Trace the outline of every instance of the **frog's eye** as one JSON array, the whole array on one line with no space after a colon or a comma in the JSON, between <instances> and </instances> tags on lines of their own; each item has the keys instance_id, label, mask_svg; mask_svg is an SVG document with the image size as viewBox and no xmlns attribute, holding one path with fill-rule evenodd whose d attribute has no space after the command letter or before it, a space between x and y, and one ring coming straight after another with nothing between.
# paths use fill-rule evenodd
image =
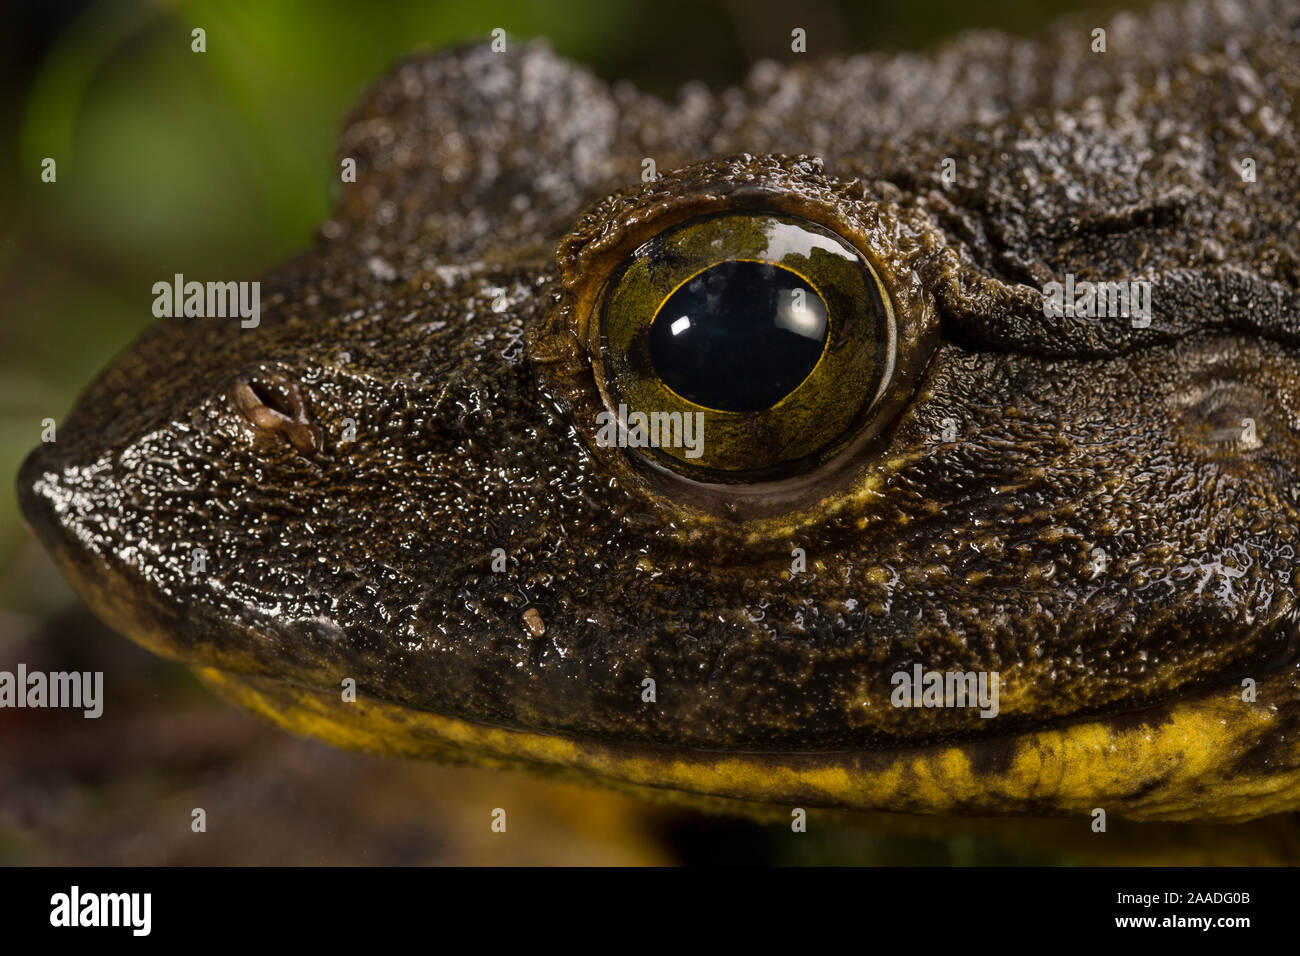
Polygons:
<instances>
[{"instance_id":1,"label":"frog's eye","mask_svg":"<svg viewBox=\"0 0 1300 956\"><path fill-rule=\"evenodd\" d=\"M889 299L875 272L859 252L829 230L803 219L770 213L737 213L692 220L660 233L636 249L606 287L600 326L604 392L611 424L618 424L620 440L677 472L704 481L749 482L781 478L812 468L842 450L863 428L888 385L894 365L895 327Z\"/></svg>"}]
</instances>

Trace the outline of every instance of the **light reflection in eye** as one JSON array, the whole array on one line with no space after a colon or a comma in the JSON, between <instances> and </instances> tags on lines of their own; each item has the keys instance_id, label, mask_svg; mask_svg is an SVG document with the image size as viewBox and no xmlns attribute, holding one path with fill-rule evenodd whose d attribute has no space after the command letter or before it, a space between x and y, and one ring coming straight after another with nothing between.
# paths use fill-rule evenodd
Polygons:
<instances>
[{"instance_id":1,"label":"light reflection in eye","mask_svg":"<svg viewBox=\"0 0 1300 956\"><path fill-rule=\"evenodd\" d=\"M824 340L826 336L827 319L823 301L807 289L797 288L779 304L773 320L776 326L793 333L819 342Z\"/></svg>"},{"instance_id":2,"label":"light reflection in eye","mask_svg":"<svg viewBox=\"0 0 1300 956\"><path fill-rule=\"evenodd\" d=\"M856 260L856 256L833 238L814 234L797 225L776 221L765 224L764 231L767 239L766 254L772 261L780 261L789 255L810 256L814 250L819 250L851 262Z\"/></svg>"}]
</instances>

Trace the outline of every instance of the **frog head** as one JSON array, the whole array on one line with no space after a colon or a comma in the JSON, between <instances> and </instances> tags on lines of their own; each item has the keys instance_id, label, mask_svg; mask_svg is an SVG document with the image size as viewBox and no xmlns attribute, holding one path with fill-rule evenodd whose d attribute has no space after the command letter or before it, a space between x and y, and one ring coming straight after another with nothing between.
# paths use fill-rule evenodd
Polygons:
<instances>
[{"instance_id":1,"label":"frog head","mask_svg":"<svg viewBox=\"0 0 1300 956\"><path fill-rule=\"evenodd\" d=\"M1101 807L1139 819L1239 819L1300 807L1300 671L1297 666L1300 517L1300 258L1296 246L1295 24L1200 3L1112 22L1105 61L1090 53L1087 30L1068 23L1032 41L979 33L924 57L872 55L754 69L745 86L717 93L690 86L672 103L602 81L536 43L500 52L481 45L408 61L378 83L347 122L338 153L357 169L311 251L260 278L256 323L215 315L163 318L103 372L18 476L23 513L81 596L111 625L282 726L356 748L552 771L654 790L744 801L949 814L1072 814Z\"/></svg>"}]
</instances>

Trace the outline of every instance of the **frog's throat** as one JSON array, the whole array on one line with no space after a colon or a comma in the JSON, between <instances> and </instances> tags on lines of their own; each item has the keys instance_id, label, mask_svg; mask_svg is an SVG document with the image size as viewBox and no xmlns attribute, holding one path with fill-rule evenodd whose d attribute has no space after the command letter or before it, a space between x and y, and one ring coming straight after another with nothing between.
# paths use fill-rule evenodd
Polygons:
<instances>
[{"instance_id":1,"label":"frog's throat","mask_svg":"<svg viewBox=\"0 0 1300 956\"><path fill-rule=\"evenodd\" d=\"M1081 721L1058 727L996 737L891 750L807 753L717 752L677 750L511 729L412 709L365 697L347 703L339 691L325 691L272 678L201 667L199 676L225 697L289 730L349 748L381 753L556 771L614 785L742 801L794 806L936 814L1078 815L1097 819L1097 810L1135 820L1244 820L1300 808L1300 667L1292 666L1259 682L1255 703L1243 703L1240 686L1223 687L1137 714Z\"/></svg>"}]
</instances>

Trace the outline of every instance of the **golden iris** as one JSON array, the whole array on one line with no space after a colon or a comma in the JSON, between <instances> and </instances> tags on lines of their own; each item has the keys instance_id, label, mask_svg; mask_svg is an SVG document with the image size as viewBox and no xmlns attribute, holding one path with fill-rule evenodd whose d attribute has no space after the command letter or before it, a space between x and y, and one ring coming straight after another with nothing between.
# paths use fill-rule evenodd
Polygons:
<instances>
[{"instance_id":1,"label":"golden iris","mask_svg":"<svg viewBox=\"0 0 1300 956\"><path fill-rule=\"evenodd\" d=\"M634 251L607 287L601 319L601 343L607 399L613 412L635 423L654 419L657 444L641 449L650 459L697 480L731 482L771 480L803 471L835 455L858 433L888 383L894 365L895 327L888 296L872 267L857 250L825 227L796 217L771 213L732 213L691 220L660 233ZM689 445L676 441L673 425L687 414L702 427L702 439Z\"/></svg>"}]
</instances>

